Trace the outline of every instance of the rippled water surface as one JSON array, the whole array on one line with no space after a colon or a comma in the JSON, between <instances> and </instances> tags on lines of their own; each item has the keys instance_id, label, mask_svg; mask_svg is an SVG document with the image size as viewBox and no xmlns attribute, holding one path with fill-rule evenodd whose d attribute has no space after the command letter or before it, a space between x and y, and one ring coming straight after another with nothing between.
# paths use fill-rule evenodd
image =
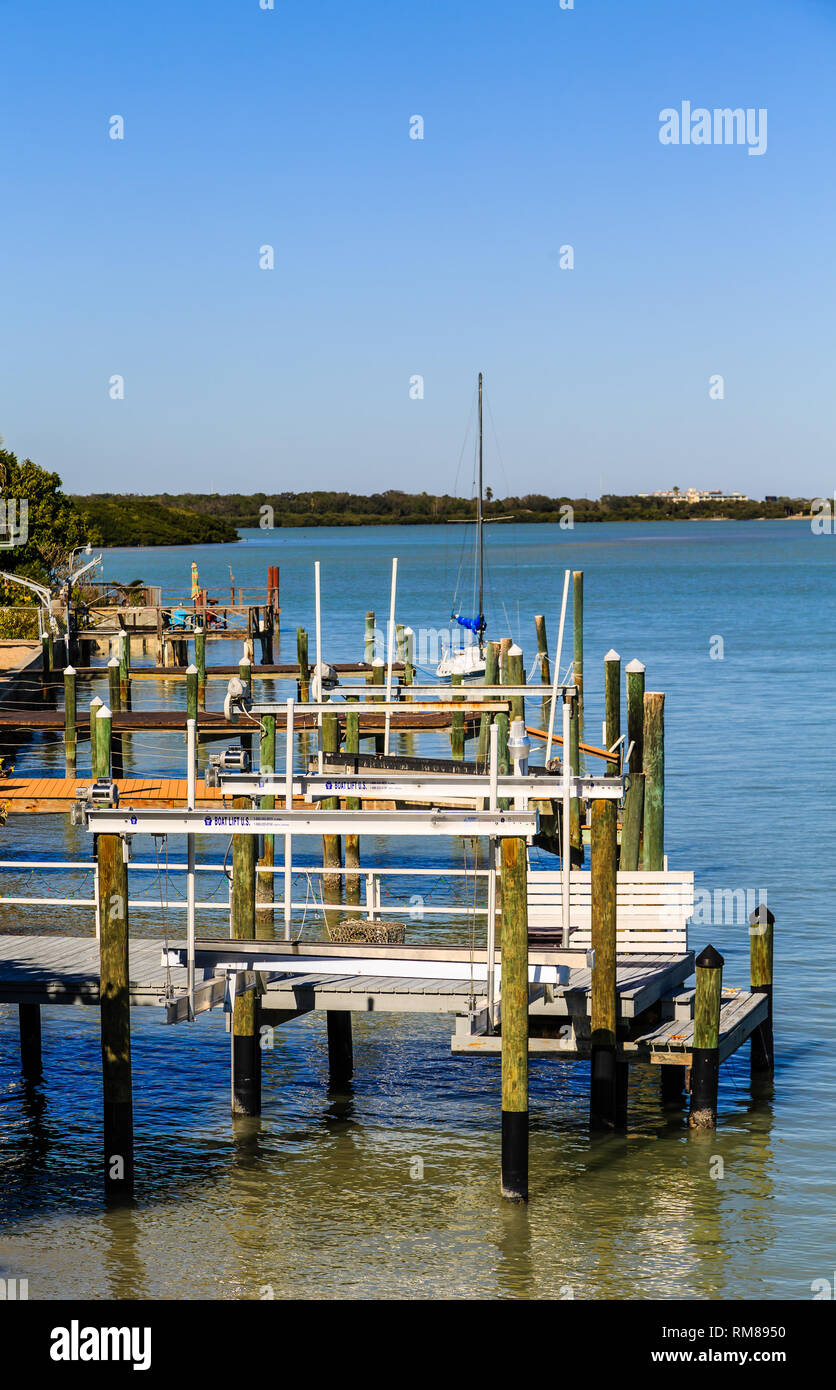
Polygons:
<instances>
[{"instance_id":1,"label":"rippled water surface","mask_svg":"<svg viewBox=\"0 0 836 1390\"><path fill-rule=\"evenodd\" d=\"M833 1153L836 1136L834 1096L834 746L832 712L836 656L826 628L835 597L836 542L801 523L768 522L490 528L489 635L520 638L530 672L535 649L533 613L545 611L553 646L564 566L585 570L586 737L600 741L603 656L610 647L647 663L647 688L666 690L667 848L671 868L693 868L715 911L691 930L692 947L711 941L725 956L728 983L748 983L748 935L729 894L765 890L776 917L776 1076L773 1096L751 1100L747 1047L721 1069L720 1124L715 1135L688 1135L682 1114L660 1109L655 1072L634 1069L628 1135L590 1141L586 1129L586 1068L534 1059L531 1071L531 1203L521 1210L498 1199L500 1072L495 1059L451 1058L447 1016L355 1017L355 1081L344 1095L328 1091L324 1017L308 1017L277 1030L274 1051L265 1053L263 1117L233 1125L229 1112L229 1047L222 1014L203 1015L195 1025L166 1029L156 1008L132 1012L137 1195L132 1209L108 1211L100 1187L101 1093L97 1010L43 1008L44 1083L28 1087L20 1077L16 1010L0 1004L0 1272L29 1279L30 1297L431 1297L810 1298L813 1279L834 1278ZM451 527L251 533L235 547L108 552L105 574L186 590L192 557L206 586L264 586L268 563L281 565L282 639L277 659L294 660L296 625L313 630L313 559L322 561L325 651L331 661L362 657L363 615L371 607L385 624L391 556L400 560L398 619L418 628L446 625L464 537ZM3 859L91 857L86 835L58 817L16 817L2 829ZM92 933L90 908L22 908L0 905L0 931ZM148 730L125 738L127 768L176 774L183 768L183 735ZM162 909L155 875L131 885L149 904L131 915L136 935L180 934L183 911ZM3 893L89 897L89 880L3 870ZM437 847L363 841L368 861L444 867ZM61 745L39 736L16 751L18 772L63 773ZM395 890L442 906L466 901L462 884L415 878ZM200 882L201 898L224 897L223 846L214 839L199 847L219 868ZM135 682L135 708L182 700L182 686ZM447 937L467 929L442 915L427 930ZM445 739L432 735L412 743L412 751L444 752ZM446 842L450 865L464 865L465 846ZM224 915L205 908L200 921L217 929ZM209 706L218 707L223 686L210 683ZM319 934L313 895L306 931ZM139 842L136 856L152 860L153 844ZM213 645L209 661L233 656ZM299 849L316 863L313 841Z\"/></svg>"}]
</instances>

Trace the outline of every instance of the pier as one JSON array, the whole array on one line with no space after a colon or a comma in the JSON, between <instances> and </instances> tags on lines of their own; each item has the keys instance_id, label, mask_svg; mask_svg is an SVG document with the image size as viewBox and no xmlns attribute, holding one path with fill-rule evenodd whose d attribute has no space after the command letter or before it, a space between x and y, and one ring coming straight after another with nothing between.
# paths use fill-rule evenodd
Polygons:
<instances>
[{"instance_id":1,"label":"pier","mask_svg":"<svg viewBox=\"0 0 836 1390\"><path fill-rule=\"evenodd\" d=\"M259 1115L262 1104L263 1032L320 1011L326 1015L331 1085L345 1087L353 1072L352 1018L358 1014L441 1014L450 1020L449 1056L496 1059L501 1191L510 1201L528 1199L528 1058L578 1064L589 1071L591 1132L623 1131L628 1122L628 1070L645 1065L658 1075L662 1103L688 1107L692 1129L716 1126L718 1067L751 1039L753 1076L772 1074L772 915L753 916L751 987L729 987L713 945L690 942L694 871L667 866L664 835L664 695L645 689L645 666L608 651L603 670L606 716L601 747L582 738L582 698L595 678L583 656L583 574L573 575L573 663L561 680L561 645L550 655L542 618L536 624L541 683L526 683L521 649L491 643L484 679L464 686L419 682L407 643L390 629L388 659L326 664L318 627L316 661L307 660L307 634L299 629L296 663L254 665L247 650L238 664L206 665L200 629L176 640L194 643L195 663L132 669L124 634L107 666L55 667L26 668L38 698L18 682L0 711L4 740L48 733L64 741L66 777L6 777L0 786L6 816L65 813L90 836L91 857L31 861L31 877L83 875L87 894L0 893L0 906L55 908L49 932L0 934L0 1003L19 1007L22 1064L28 1075L40 1068L40 1008L63 1005L100 1008L102 1020L105 1186L112 1197L129 1197L134 1185L130 1010L154 1007L167 1025L192 1027L214 1009L225 1014L229 1034L232 1115ZM126 735L154 729L184 735L185 777L130 776ZM449 736L450 757L392 753L388 742L393 731ZM416 914L410 902L381 896L381 883L412 885L423 878L452 886ZM133 709L132 686L171 681L182 708ZM155 911L142 888L154 874L161 890L156 934L132 933L131 917ZM416 841L432 847L432 864L409 865L379 848ZM79 682L106 678L109 703L78 704ZM89 934L60 930L61 912L88 913ZM198 778L198 746L225 744ZM433 922L457 924L457 939L433 939ZM78 773L78 745L90 741L90 775ZM225 881L207 899L197 892L206 874ZM155 860L136 853L137 836L154 840ZM259 682L289 681L283 700ZM223 862L197 850L226 844ZM186 845L185 856L169 857L171 837ZM0 875L21 868L27 861L2 860ZM284 759L276 753L276 732L284 735Z\"/></svg>"}]
</instances>

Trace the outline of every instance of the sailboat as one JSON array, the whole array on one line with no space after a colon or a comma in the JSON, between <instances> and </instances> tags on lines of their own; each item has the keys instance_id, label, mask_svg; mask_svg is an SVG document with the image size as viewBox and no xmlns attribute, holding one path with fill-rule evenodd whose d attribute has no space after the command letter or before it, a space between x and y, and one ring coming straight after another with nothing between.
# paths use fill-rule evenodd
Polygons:
<instances>
[{"instance_id":1,"label":"sailboat","mask_svg":"<svg viewBox=\"0 0 836 1390\"><path fill-rule=\"evenodd\" d=\"M478 480L476 526L475 572L477 581L478 603L476 616L467 617L460 611L451 612L451 619L470 634L470 640L465 647L445 651L436 671L437 678L449 680L452 676L461 675L464 680L483 678L486 669L484 636L486 629L484 613L483 480L483 379L480 371L478 379Z\"/></svg>"}]
</instances>

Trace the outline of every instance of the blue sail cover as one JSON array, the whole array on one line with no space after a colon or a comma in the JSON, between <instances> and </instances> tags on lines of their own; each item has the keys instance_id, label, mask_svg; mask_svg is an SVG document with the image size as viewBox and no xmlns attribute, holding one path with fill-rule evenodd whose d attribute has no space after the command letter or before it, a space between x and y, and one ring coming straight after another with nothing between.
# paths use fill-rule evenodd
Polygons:
<instances>
[{"instance_id":1,"label":"blue sail cover","mask_svg":"<svg viewBox=\"0 0 836 1390\"><path fill-rule=\"evenodd\" d=\"M481 615L477 618L468 618L456 613L452 613L451 618L464 628L473 632L478 635L485 631L486 625L484 615Z\"/></svg>"}]
</instances>

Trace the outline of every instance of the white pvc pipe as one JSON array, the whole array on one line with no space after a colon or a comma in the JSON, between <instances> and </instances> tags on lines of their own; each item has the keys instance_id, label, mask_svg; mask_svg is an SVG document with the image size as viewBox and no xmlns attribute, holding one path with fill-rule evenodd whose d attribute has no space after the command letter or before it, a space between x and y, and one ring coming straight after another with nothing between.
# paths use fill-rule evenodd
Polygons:
<instances>
[{"instance_id":1,"label":"white pvc pipe","mask_svg":"<svg viewBox=\"0 0 836 1390\"><path fill-rule=\"evenodd\" d=\"M569 939L571 850L570 845L571 795L571 778L573 771L570 767L570 719L571 703L569 699L563 698L563 780L562 803L562 921L562 947L567 948Z\"/></svg>"},{"instance_id":2,"label":"white pvc pipe","mask_svg":"<svg viewBox=\"0 0 836 1390\"><path fill-rule=\"evenodd\" d=\"M386 702L391 702L392 679L395 637L395 618L398 557L393 557L392 568L388 638L388 652L386 694ZM384 747L384 754L388 755L390 750L390 735L391 713L387 707L385 722Z\"/></svg>"},{"instance_id":3,"label":"white pvc pipe","mask_svg":"<svg viewBox=\"0 0 836 1390\"><path fill-rule=\"evenodd\" d=\"M322 654L321 645L321 602L320 579L320 562L316 560L314 565L315 573L315 639L316 659L317 697L321 702L322 696L321 671ZM320 712L317 719L318 728L322 729L322 716Z\"/></svg>"},{"instance_id":4,"label":"white pvc pipe","mask_svg":"<svg viewBox=\"0 0 836 1390\"><path fill-rule=\"evenodd\" d=\"M555 702L558 697L558 686L561 682L561 657L563 653L563 629L566 623L566 601L569 597L569 581L572 576L572 570L567 570L563 577L563 596L561 604L561 625L558 629L558 648L555 653L555 667L551 685L552 697L548 707L548 737L545 743L545 763L551 758L551 750L552 740L555 736Z\"/></svg>"},{"instance_id":5,"label":"white pvc pipe","mask_svg":"<svg viewBox=\"0 0 836 1390\"><path fill-rule=\"evenodd\" d=\"M487 968L486 991L489 1027L493 1029L495 1014L495 960L496 936L496 839L490 838L488 842L489 869L488 884L486 952L487 956ZM495 723L490 724L490 802L489 809L497 810L498 740L498 729Z\"/></svg>"},{"instance_id":6,"label":"white pvc pipe","mask_svg":"<svg viewBox=\"0 0 836 1390\"><path fill-rule=\"evenodd\" d=\"M190 1018L194 1018L196 915L195 834L187 834L187 959L189 1010ZM195 719L188 719L187 724L187 808L194 811L196 798L196 766L197 728Z\"/></svg>"},{"instance_id":7,"label":"white pvc pipe","mask_svg":"<svg viewBox=\"0 0 836 1390\"><path fill-rule=\"evenodd\" d=\"M285 779L285 805L287 810L293 810L293 748L294 726L294 701L292 697L286 701L286 756ZM291 940L291 925L292 903L291 899L292 883L292 833L288 832L284 837L284 910L285 940Z\"/></svg>"}]
</instances>

